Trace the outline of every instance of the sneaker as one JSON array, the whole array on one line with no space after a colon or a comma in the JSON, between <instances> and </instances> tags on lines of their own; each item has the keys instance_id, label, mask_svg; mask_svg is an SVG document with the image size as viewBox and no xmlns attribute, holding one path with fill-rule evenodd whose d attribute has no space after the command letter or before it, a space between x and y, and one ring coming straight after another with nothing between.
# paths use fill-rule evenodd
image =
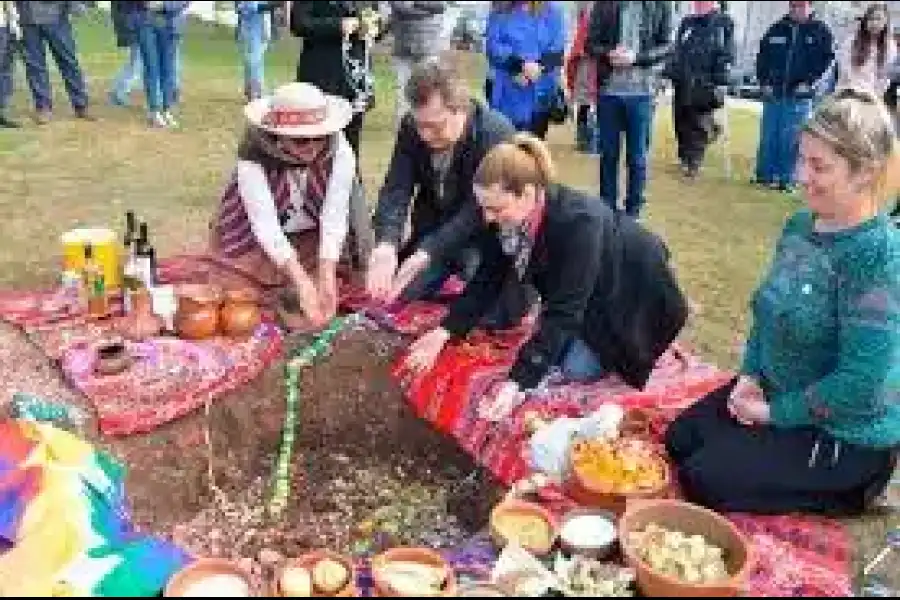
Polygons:
<instances>
[{"instance_id":1,"label":"sneaker","mask_svg":"<svg viewBox=\"0 0 900 600\"><path fill-rule=\"evenodd\" d=\"M174 129L179 127L179 124L175 118L170 111L166 111L161 114L163 120L168 128Z\"/></svg>"},{"instance_id":2,"label":"sneaker","mask_svg":"<svg viewBox=\"0 0 900 600\"><path fill-rule=\"evenodd\" d=\"M168 124L161 112L153 112L148 115L148 123L149 127L154 128L158 128L163 129L168 127Z\"/></svg>"}]
</instances>

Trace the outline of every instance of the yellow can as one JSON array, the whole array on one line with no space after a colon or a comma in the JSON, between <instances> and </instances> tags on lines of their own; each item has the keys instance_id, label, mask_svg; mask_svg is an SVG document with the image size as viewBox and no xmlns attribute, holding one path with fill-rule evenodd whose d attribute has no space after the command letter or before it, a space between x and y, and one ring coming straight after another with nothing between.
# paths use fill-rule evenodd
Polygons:
<instances>
[{"instance_id":1,"label":"yellow can","mask_svg":"<svg viewBox=\"0 0 900 600\"><path fill-rule=\"evenodd\" d=\"M84 266L84 250L86 245L90 244L93 249L94 260L103 272L107 290L117 290L121 284L120 261L117 236L114 231L102 228L83 228L68 231L61 236L60 241L62 247L63 271L82 271Z\"/></svg>"}]
</instances>

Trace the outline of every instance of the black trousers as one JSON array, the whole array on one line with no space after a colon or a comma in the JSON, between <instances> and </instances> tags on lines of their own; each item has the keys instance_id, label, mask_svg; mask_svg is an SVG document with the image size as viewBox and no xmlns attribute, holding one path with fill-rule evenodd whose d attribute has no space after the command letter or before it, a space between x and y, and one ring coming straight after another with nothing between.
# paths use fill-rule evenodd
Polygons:
<instances>
[{"instance_id":1,"label":"black trousers","mask_svg":"<svg viewBox=\"0 0 900 600\"><path fill-rule=\"evenodd\" d=\"M681 104L677 90L672 105L673 115L673 121L676 139L678 156L682 164L697 167L701 165L707 148L714 139L716 126L713 111L699 111L694 107Z\"/></svg>"},{"instance_id":2,"label":"black trousers","mask_svg":"<svg viewBox=\"0 0 900 600\"><path fill-rule=\"evenodd\" d=\"M814 428L799 429L753 428L742 426L733 419L727 410L727 401L735 382L731 382L700 400L676 419L666 434L667 449L676 466L683 493L688 500L716 510L768 514L799 512L844 515L861 514L887 485L897 464L894 450L868 448L837 441L825 432Z\"/></svg>"},{"instance_id":3,"label":"black trousers","mask_svg":"<svg viewBox=\"0 0 900 600\"><path fill-rule=\"evenodd\" d=\"M357 113L343 131L357 159L357 168L359 171L360 153L360 143L364 120L364 113Z\"/></svg>"},{"instance_id":4,"label":"black trousers","mask_svg":"<svg viewBox=\"0 0 900 600\"><path fill-rule=\"evenodd\" d=\"M545 141L550 125L550 117L549 113L540 112L533 115L531 124L528 131L540 139Z\"/></svg>"}]
</instances>

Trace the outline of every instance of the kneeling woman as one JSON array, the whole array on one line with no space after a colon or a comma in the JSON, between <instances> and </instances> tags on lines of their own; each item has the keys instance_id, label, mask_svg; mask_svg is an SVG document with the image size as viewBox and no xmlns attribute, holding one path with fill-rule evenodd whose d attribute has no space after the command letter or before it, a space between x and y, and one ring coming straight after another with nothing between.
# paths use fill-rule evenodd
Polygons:
<instances>
[{"instance_id":1,"label":"kneeling woman","mask_svg":"<svg viewBox=\"0 0 900 600\"><path fill-rule=\"evenodd\" d=\"M881 209L887 192L884 183L895 158L896 139L885 107L869 92L841 90L820 105L802 131L798 172L808 206L790 218L776 248L773 262L753 300L754 323L747 344L740 378L703 399L676 419L667 434L667 448L678 466L680 482L688 499L721 510L769 513L803 511L841 514L858 513L883 491L893 472L900 435L900 234Z\"/></svg>"},{"instance_id":2,"label":"kneeling woman","mask_svg":"<svg viewBox=\"0 0 900 600\"><path fill-rule=\"evenodd\" d=\"M442 326L424 335L411 346L405 367L414 372L430 368L449 339L466 335L507 284L524 281L533 285L542 298L542 309L534 335L522 347L506 381L497 388L494 399L483 407L482 417L503 419L521 398L520 391L535 388L555 365L571 380L592 380L613 372L635 387L644 387L656 361L682 329L687 317L687 303L668 264L668 252L662 241L630 218L617 216L600 199L554 183L551 159L544 143L529 134L518 134L512 142L499 144L484 157L474 178L475 194L488 226L478 235L482 263L461 297L453 304Z\"/></svg>"},{"instance_id":3,"label":"kneeling woman","mask_svg":"<svg viewBox=\"0 0 900 600\"><path fill-rule=\"evenodd\" d=\"M357 243L363 239L368 222L368 214L361 194L357 194L355 155L341 130L352 120L352 108L346 100L324 94L316 87L305 83L291 83L280 88L270 97L251 102L245 109L248 129L238 151L237 167L223 195L212 229L212 252L239 272L267 286L293 288L299 307L312 326L320 326L334 316L337 308L337 270L349 231ZM367 256L360 247L355 256Z\"/></svg>"}]
</instances>

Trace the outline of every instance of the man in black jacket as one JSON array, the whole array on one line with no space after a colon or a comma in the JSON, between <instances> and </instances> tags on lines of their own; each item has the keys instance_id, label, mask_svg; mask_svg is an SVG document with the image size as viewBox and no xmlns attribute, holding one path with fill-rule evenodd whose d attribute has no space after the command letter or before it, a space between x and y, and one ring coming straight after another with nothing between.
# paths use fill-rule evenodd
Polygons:
<instances>
[{"instance_id":1,"label":"man in black jacket","mask_svg":"<svg viewBox=\"0 0 900 600\"><path fill-rule=\"evenodd\" d=\"M406 95L412 110L402 119L390 165L380 194L374 220L376 246L371 255L366 286L372 297L387 302L428 298L437 294L448 276L455 273L466 279L474 273L479 258L472 247L473 236L485 225L474 198L472 178L484 155L497 144L512 137L516 131L505 117L473 99L465 82L449 65L430 61L415 68L407 84ZM411 218L411 236L403 241L407 218Z\"/></svg>"},{"instance_id":2,"label":"man in black jacket","mask_svg":"<svg viewBox=\"0 0 900 600\"><path fill-rule=\"evenodd\" d=\"M625 202L625 213L637 217L643 205L654 108L653 98L657 81L656 68L664 62L669 53L672 33L672 2L622 0L594 2L585 51L597 60L597 120L599 151L601 155L601 195L614 210L618 210L619 159L622 134L626 140L626 161L628 169L628 185Z\"/></svg>"}]
</instances>

